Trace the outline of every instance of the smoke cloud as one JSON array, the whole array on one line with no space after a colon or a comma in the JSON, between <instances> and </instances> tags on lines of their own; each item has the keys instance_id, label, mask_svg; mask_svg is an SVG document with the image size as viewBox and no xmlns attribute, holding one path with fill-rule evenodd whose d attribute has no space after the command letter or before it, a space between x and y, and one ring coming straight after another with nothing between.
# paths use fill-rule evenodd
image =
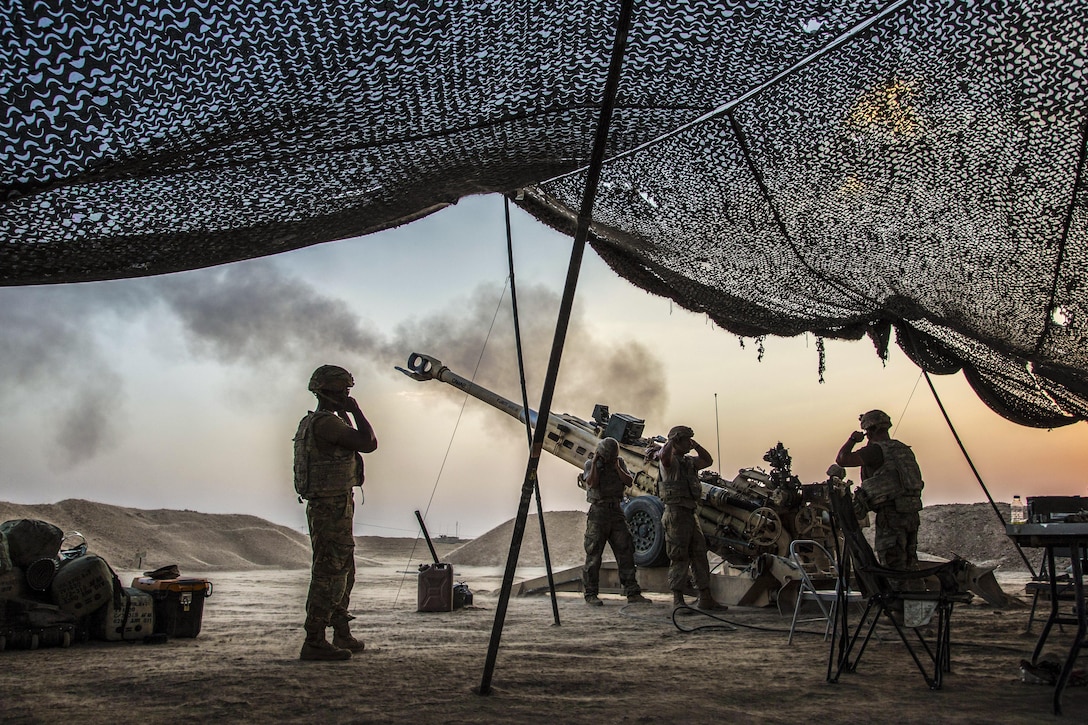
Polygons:
<instances>
[{"instance_id":1,"label":"smoke cloud","mask_svg":"<svg viewBox=\"0 0 1088 725\"><path fill-rule=\"evenodd\" d=\"M52 438L53 446L49 452L50 466L63 471L95 455L116 438L116 411L123 396L122 378L104 358L99 341L91 332L90 321L106 312L117 313L132 309L140 301L139 293L117 293L107 285L90 285L0 289L0 398L9 412L21 405L31 405L53 413L48 420L46 434Z\"/></svg>"},{"instance_id":2,"label":"smoke cloud","mask_svg":"<svg viewBox=\"0 0 1088 725\"><path fill-rule=\"evenodd\" d=\"M328 296L309 283L289 276L269 260L257 260L214 269L141 280L51 287L0 288L0 401L46 403L61 411L51 432L56 448L51 463L64 470L96 456L119 439L117 425L124 400L123 378L104 353L107 342L93 332L109 316L129 324L150 311L166 309L179 323L192 354L229 365L262 366L317 364L339 359L347 366L367 366L384 374L395 374L393 366L404 366L412 351L436 356L457 373L518 402L522 401L509 291L495 285L480 286L464 299L445 304L440 313L401 324L389 334L376 333L342 300ZM645 418L660 415L664 407L663 366L646 345L636 340L619 346L606 342L576 312L570 322L552 410L588 417L596 402L607 403L613 412L626 412ZM518 305L530 407L538 405L560 302L557 293L539 285L519 288ZM454 388L437 383L426 387L429 395L461 395Z\"/></svg>"},{"instance_id":3,"label":"smoke cloud","mask_svg":"<svg viewBox=\"0 0 1088 725\"><path fill-rule=\"evenodd\" d=\"M93 458L97 452L104 450L118 438L117 427L109 415L114 394L108 383L103 381L98 385L77 390L66 414L60 418L56 439L57 445L53 452L52 466L60 470L68 470L83 461ZM120 382L120 377L111 371L104 369L103 374L117 386Z\"/></svg>"},{"instance_id":4,"label":"smoke cloud","mask_svg":"<svg viewBox=\"0 0 1088 725\"><path fill-rule=\"evenodd\" d=\"M266 259L204 272L163 278L155 288L182 324L193 352L229 364L262 365L308 361L315 366L338 355L348 367L365 365L382 374L404 365L412 352L420 352L438 357L451 369L517 402L521 399L510 293L497 285L482 285L464 299L447 302L437 314L403 323L387 336L371 330L344 301L330 298L311 285L287 275ZM576 310L570 321L554 408L566 403L588 416L594 403L608 401L613 412L629 412L640 417L660 415L664 407L663 367L646 345L636 340L619 347L601 341ZM534 407L539 401L560 302L559 295L544 286L532 285L518 289L518 309L530 404ZM461 395L450 386L436 385L435 395Z\"/></svg>"},{"instance_id":5,"label":"smoke cloud","mask_svg":"<svg viewBox=\"0 0 1088 725\"><path fill-rule=\"evenodd\" d=\"M424 353L439 359L453 371L520 404L521 390L510 293L492 284L478 287L467 300L448 307L444 313L400 326L390 347L401 351L400 365L404 365L410 352ZM601 339L600 332L588 325L576 306L569 321L552 412L569 412L587 419L595 403L606 403L612 412L627 412L643 419L662 415L668 395L663 387L664 366L643 342L634 340L619 346ZM561 296L542 285L518 287L518 313L529 403L534 409L539 401L554 336ZM452 396L464 395L450 386L434 384Z\"/></svg>"},{"instance_id":6,"label":"smoke cloud","mask_svg":"<svg viewBox=\"0 0 1088 725\"><path fill-rule=\"evenodd\" d=\"M313 357L315 351L338 350L355 353L371 350L380 345L380 340L364 327L345 302L324 296L307 283L284 275L274 264L266 260L259 260L213 270L161 278L156 287L163 300L182 323L193 352L224 363L262 364L279 361L290 362Z\"/></svg>"}]
</instances>

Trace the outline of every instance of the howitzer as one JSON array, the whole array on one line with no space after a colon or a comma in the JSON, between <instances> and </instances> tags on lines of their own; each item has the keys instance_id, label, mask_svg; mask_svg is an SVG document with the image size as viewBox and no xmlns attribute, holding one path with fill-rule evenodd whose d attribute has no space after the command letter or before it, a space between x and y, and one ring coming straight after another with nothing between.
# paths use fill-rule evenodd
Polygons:
<instances>
[{"instance_id":1,"label":"howitzer","mask_svg":"<svg viewBox=\"0 0 1088 725\"><path fill-rule=\"evenodd\" d=\"M789 544L794 538L815 539L832 548L829 516L825 504L807 493L797 477L789 474L789 457L781 443L764 458L773 464L770 473L754 468L741 469L731 482L712 470L700 473L703 496L696 513L710 549L736 570L735 575L750 582L743 587L744 593L726 597L731 603L768 604L782 587L798 579L788 561ZM549 415L543 449L581 469L602 438L611 437L619 442L619 452L634 480L627 490L624 511L636 545L635 562L642 567L664 566L668 563L661 517L665 507L658 496L659 469L655 453L666 440L663 436L644 437L644 420L623 413L611 414L605 405L597 404L589 421L565 413ZM454 373L436 358L414 352L408 359L407 368L396 368L417 381L437 380L458 389L535 428L539 423L537 413ZM577 482L584 488L580 474Z\"/></svg>"}]
</instances>

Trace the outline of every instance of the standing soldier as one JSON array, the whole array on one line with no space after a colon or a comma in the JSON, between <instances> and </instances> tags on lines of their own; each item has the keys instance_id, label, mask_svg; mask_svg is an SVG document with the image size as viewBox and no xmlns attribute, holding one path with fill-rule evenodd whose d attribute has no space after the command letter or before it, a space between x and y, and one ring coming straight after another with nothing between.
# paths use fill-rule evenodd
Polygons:
<instances>
[{"instance_id":1,"label":"standing soldier","mask_svg":"<svg viewBox=\"0 0 1088 725\"><path fill-rule=\"evenodd\" d=\"M317 396L317 407L301 420L294 441L294 476L296 493L307 502L306 513L312 548L312 574L306 603L305 640L300 653L300 660L345 660L364 649L364 643L352 636L349 626L349 600L355 578L353 519L354 507L353 486L362 487L364 478L362 453L370 453L377 449L377 440L372 427L349 392L355 381L348 371L338 366L322 365L312 375L307 388ZM332 625L334 632L332 644L326 640L326 628Z\"/></svg>"},{"instance_id":2,"label":"standing soldier","mask_svg":"<svg viewBox=\"0 0 1088 725\"><path fill-rule=\"evenodd\" d=\"M693 430L687 426L675 426L669 432L667 441L659 453L660 472L659 491L665 507L662 522L665 531L666 549L670 561L668 576L674 606L685 605L683 592L689 579L689 569L699 596L696 607L705 610L724 610L728 608L714 600L710 590L710 576L706 540L696 516L696 509L703 493L697 472L713 464L712 456L693 439ZM697 456L686 455L694 449Z\"/></svg>"},{"instance_id":3,"label":"standing soldier","mask_svg":"<svg viewBox=\"0 0 1088 725\"><path fill-rule=\"evenodd\" d=\"M652 603L641 592L637 579L634 558L634 544L621 506L625 490L633 480L619 453L619 443L615 438L607 437L600 441L595 452L587 460L582 478L586 484L587 499L590 503L584 540L586 557L582 572L584 595L587 604L597 606L604 604L598 597L600 568L605 544L610 545L617 562L620 580L629 603L636 604Z\"/></svg>"},{"instance_id":4,"label":"standing soldier","mask_svg":"<svg viewBox=\"0 0 1088 725\"><path fill-rule=\"evenodd\" d=\"M921 494L924 485L916 459L910 447L890 437L891 418L882 410L873 410L859 416L859 424L862 430L853 432L838 452L835 462L844 467L861 467L861 486L855 491L854 504L859 517L871 511L876 511L876 523L874 547L881 563L888 568L903 570L915 569L917 565L917 543L922 505ZM854 451L854 447L868 437L868 445Z\"/></svg>"}]
</instances>

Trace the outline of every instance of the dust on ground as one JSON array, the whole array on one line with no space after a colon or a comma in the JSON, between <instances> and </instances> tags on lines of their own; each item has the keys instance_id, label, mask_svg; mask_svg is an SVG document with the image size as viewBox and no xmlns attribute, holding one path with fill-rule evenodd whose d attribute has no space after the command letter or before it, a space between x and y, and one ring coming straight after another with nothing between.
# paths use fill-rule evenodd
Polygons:
<instances>
[{"instance_id":1,"label":"dust on ground","mask_svg":"<svg viewBox=\"0 0 1088 725\"><path fill-rule=\"evenodd\" d=\"M858 668L833 684L826 681L829 648L820 623L807 623L792 645L786 645L789 617L772 608L733 608L717 621L699 615L674 620L664 594L652 594L653 606L629 606L619 596L604 594L605 607L587 607L577 593L556 594L557 625L550 596L512 597L500 632L495 627L501 568L455 563L455 578L473 589L473 606L446 613L416 613L416 572L431 554L421 540L360 537L357 553L359 564L353 599L354 629L368 649L347 662L314 663L297 660L308 573L305 569L249 568L240 572L181 567L183 575L208 577L215 587L205 606L200 636L161 644L88 642L71 647L0 653L5 670L2 717L5 722L114 722L118 718L151 723L186 721L366 723L370 722L473 723L553 722L738 723L855 722L860 718L884 722L1025 723L1051 720L1052 687L1020 683L1019 662L1031 654L1040 626L1027 633L1028 607L997 611L979 600L956 609L952 623L952 669L941 692L930 691L891 628L879 627ZM1065 720L1082 721L1088 712L1088 687L1069 687L1064 696ZM580 537L585 515L553 517L547 514L549 544L565 525ZM509 551L509 536L476 539L476 547ZM1068 651L1072 630L1053 634L1050 651ZM189 554L201 561L212 557L201 539L188 542ZM523 557L532 557L534 521L526 529ZM453 559L457 545L435 543L442 560ZM979 560L1005 557L1005 553L979 549ZM123 582L140 573L117 565ZM489 646L498 635L495 658L488 661ZM475 692L486 679L491 688L487 696ZM1011 588L1006 590L1024 600L1022 586ZM474 548L466 544L458 554L467 558ZM11 510L0 504L0 520Z\"/></svg>"}]
</instances>

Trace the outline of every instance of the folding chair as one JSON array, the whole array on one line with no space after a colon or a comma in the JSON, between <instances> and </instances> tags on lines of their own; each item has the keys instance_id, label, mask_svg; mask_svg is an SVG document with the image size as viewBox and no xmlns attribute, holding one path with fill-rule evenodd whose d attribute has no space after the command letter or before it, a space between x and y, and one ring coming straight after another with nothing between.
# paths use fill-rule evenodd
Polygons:
<instances>
[{"instance_id":1,"label":"folding chair","mask_svg":"<svg viewBox=\"0 0 1088 725\"><path fill-rule=\"evenodd\" d=\"M1041 597L1049 600L1051 595L1048 557L1044 551L1039 573L1029 582L1025 586L1025 592L1032 595L1032 604L1025 632L1030 634L1036 613L1038 601ZM1067 573L1053 573L1059 600L1075 602L1076 598L1074 585L1071 576ZM1073 555L1070 549L1054 549L1055 558L1068 558ZM1058 622L1059 630L1064 632L1061 622Z\"/></svg>"},{"instance_id":2,"label":"folding chair","mask_svg":"<svg viewBox=\"0 0 1088 725\"><path fill-rule=\"evenodd\" d=\"M825 621L824 641L832 631L832 625L841 598L847 604L862 601L861 592L850 591L848 584L843 582L839 576L835 557L820 543L814 540L798 539L791 542L789 548L789 559L799 572L800 589L796 601L787 644L791 644L797 623ZM798 618L804 601L816 602L823 616L802 619ZM829 589L819 585L828 581L834 581L833 587ZM845 597L840 597L840 589L845 586Z\"/></svg>"},{"instance_id":3,"label":"folding chair","mask_svg":"<svg viewBox=\"0 0 1088 725\"><path fill-rule=\"evenodd\" d=\"M842 626L836 672L831 674L836 645L833 638L829 657L828 680L836 683L842 672L855 672L881 614L892 624L930 689L941 689L944 673L950 671L951 616L954 604L970 602L972 594L965 589L966 560L959 559L906 571L887 568L879 564L859 525L848 488L833 485L828 487L832 519L842 538L844 557L840 562L840 578L847 578L852 567L866 604L865 611L850 635L846 613L844 591L840 591L836 632L841 621ZM931 607L938 620L933 643L927 642L920 625L912 626L905 612L919 602ZM936 586L933 590L917 591L900 589L892 583L917 582ZM912 629L927 658L925 665L907 635L906 629Z\"/></svg>"}]
</instances>

